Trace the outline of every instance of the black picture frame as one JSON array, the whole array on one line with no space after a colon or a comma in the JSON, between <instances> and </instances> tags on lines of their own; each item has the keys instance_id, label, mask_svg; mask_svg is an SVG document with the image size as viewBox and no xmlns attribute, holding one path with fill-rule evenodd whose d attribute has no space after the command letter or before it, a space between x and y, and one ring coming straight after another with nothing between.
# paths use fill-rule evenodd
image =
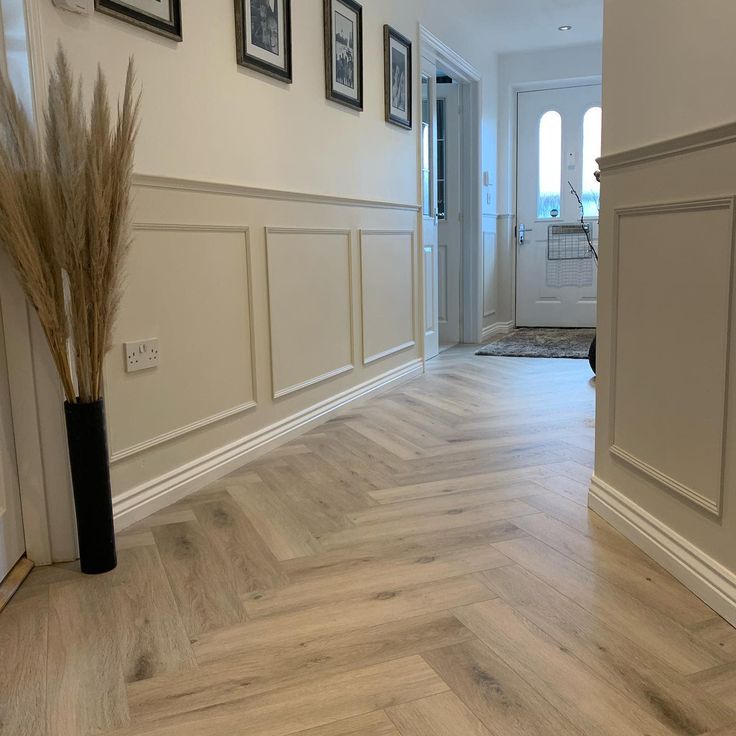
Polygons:
<instances>
[{"instance_id":1,"label":"black picture frame","mask_svg":"<svg viewBox=\"0 0 736 736\"><path fill-rule=\"evenodd\" d=\"M363 62L363 23L362 6L354 0L324 0L325 64L326 98L357 111L363 111L364 107ZM333 70L337 68L340 74L336 56L337 50L335 41L338 30L334 22L334 9L341 6L346 10L348 16L341 16L348 23L353 23L349 16L353 16L357 27L353 31L351 39L353 46L353 58L354 62L350 79L356 91L354 97L342 92ZM342 89L346 89L348 85L343 85Z\"/></svg>"},{"instance_id":2,"label":"black picture frame","mask_svg":"<svg viewBox=\"0 0 736 736\"><path fill-rule=\"evenodd\" d=\"M156 18L134 7L135 0L127 2L119 2L115 0L95 0L95 10L145 29L178 42L183 41L181 7L181 0L167 0L170 10L171 20L167 21Z\"/></svg>"},{"instance_id":3,"label":"black picture frame","mask_svg":"<svg viewBox=\"0 0 736 736\"><path fill-rule=\"evenodd\" d=\"M283 64L272 63L263 57L270 53L265 47L253 44L252 21L253 5L254 1L263 5L265 0L235 0L236 46L238 65L264 74L283 82L292 83L293 79L292 64L292 29L291 0L276 0L276 7L281 11L278 22L283 23L283 30L278 37L283 40ZM251 26L249 27L249 16L246 5L250 5L251 15Z\"/></svg>"},{"instance_id":4,"label":"black picture frame","mask_svg":"<svg viewBox=\"0 0 736 736\"><path fill-rule=\"evenodd\" d=\"M385 114L387 122L408 130L413 129L413 75L412 42L389 25L384 25L384 82ZM392 42L404 49L405 55L403 107L406 115L401 115L396 112L402 106L394 104L396 91L394 87L396 71L392 52L395 48Z\"/></svg>"}]
</instances>

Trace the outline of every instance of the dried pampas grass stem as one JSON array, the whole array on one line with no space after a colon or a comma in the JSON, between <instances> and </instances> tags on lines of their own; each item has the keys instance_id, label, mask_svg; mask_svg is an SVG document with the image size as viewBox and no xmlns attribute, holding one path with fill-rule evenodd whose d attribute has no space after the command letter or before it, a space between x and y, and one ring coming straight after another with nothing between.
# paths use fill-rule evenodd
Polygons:
<instances>
[{"instance_id":1,"label":"dried pampas grass stem","mask_svg":"<svg viewBox=\"0 0 736 736\"><path fill-rule=\"evenodd\" d=\"M85 108L80 82L74 79L64 52L60 49L51 75L42 147L7 78L0 79L0 241L10 256L29 301L38 314L69 402L89 403L102 397L102 371L121 292L123 263L130 244L129 208L134 146L138 123L139 97L135 92L134 64L129 63L123 97L113 122L104 75L98 72L89 113Z\"/></svg>"}]
</instances>

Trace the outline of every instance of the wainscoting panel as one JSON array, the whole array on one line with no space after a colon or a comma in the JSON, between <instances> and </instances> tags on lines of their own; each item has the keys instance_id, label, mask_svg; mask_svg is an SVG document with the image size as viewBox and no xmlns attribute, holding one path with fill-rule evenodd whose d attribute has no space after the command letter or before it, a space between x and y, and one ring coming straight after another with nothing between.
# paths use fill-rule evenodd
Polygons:
<instances>
[{"instance_id":1,"label":"wainscoting panel","mask_svg":"<svg viewBox=\"0 0 736 736\"><path fill-rule=\"evenodd\" d=\"M438 319L440 323L447 323L448 319L447 313L449 297L448 292L447 259L448 259L448 246L440 243L438 247Z\"/></svg>"},{"instance_id":2,"label":"wainscoting panel","mask_svg":"<svg viewBox=\"0 0 736 736\"><path fill-rule=\"evenodd\" d=\"M615 388L612 403L612 453L666 488L714 514L720 513L724 481L724 460L733 255L734 210L731 198L618 210L613 262L618 296L614 313ZM675 263L679 267L669 269L666 289L661 282L662 263ZM656 301L650 295L656 287Z\"/></svg>"},{"instance_id":3,"label":"wainscoting panel","mask_svg":"<svg viewBox=\"0 0 736 736\"><path fill-rule=\"evenodd\" d=\"M268 288L273 389L273 398L280 398L354 370L353 343L352 247L350 230L331 230L267 228Z\"/></svg>"},{"instance_id":4,"label":"wainscoting panel","mask_svg":"<svg viewBox=\"0 0 736 736\"><path fill-rule=\"evenodd\" d=\"M415 346L415 288L406 286L415 284L414 232L409 230L360 230L363 343L363 364L367 365Z\"/></svg>"},{"instance_id":5,"label":"wainscoting panel","mask_svg":"<svg viewBox=\"0 0 736 736\"><path fill-rule=\"evenodd\" d=\"M418 254L413 253L419 221L418 206L254 189L226 184L137 176L134 187L134 242L113 348L107 362L106 382L115 520L120 529L194 491L323 420L345 403L422 372L423 364L414 333L421 329ZM133 374L124 373L123 343L152 337L160 340L161 362L157 368Z\"/></svg>"},{"instance_id":6,"label":"wainscoting panel","mask_svg":"<svg viewBox=\"0 0 736 736\"><path fill-rule=\"evenodd\" d=\"M486 321L495 317L497 313L498 287L497 276L497 262L496 233L492 232L483 232L483 293L484 319Z\"/></svg>"},{"instance_id":7,"label":"wainscoting panel","mask_svg":"<svg viewBox=\"0 0 736 736\"><path fill-rule=\"evenodd\" d=\"M106 396L113 463L139 453L180 436L255 407L256 401L251 294L252 290L248 230L245 226L150 225L137 225L127 270L125 295L116 328L115 347L106 360ZM123 342L159 338L162 363L154 370L126 374Z\"/></svg>"}]
</instances>

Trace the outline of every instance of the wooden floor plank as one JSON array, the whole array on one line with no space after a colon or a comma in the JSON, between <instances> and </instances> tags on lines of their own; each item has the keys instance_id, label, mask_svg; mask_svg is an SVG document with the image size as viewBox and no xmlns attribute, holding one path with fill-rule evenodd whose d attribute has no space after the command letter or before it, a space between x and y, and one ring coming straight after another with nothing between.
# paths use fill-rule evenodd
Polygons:
<instances>
[{"instance_id":1,"label":"wooden floor plank","mask_svg":"<svg viewBox=\"0 0 736 736\"><path fill-rule=\"evenodd\" d=\"M400 736L394 725L383 710L363 715L300 732L294 736Z\"/></svg>"},{"instance_id":2,"label":"wooden floor plank","mask_svg":"<svg viewBox=\"0 0 736 736\"><path fill-rule=\"evenodd\" d=\"M670 618L645 604L622 588L609 582L537 540L533 539L519 539L495 544L500 551L596 616L613 624L622 635L629 637L646 650L663 659L682 674L689 674L723 663L724 657L700 641L689 631Z\"/></svg>"},{"instance_id":3,"label":"wooden floor plank","mask_svg":"<svg viewBox=\"0 0 736 736\"><path fill-rule=\"evenodd\" d=\"M389 716L402 736L490 736L490 733L481 722L454 693L449 692L386 709Z\"/></svg>"},{"instance_id":4,"label":"wooden floor plank","mask_svg":"<svg viewBox=\"0 0 736 736\"><path fill-rule=\"evenodd\" d=\"M245 612L237 592L231 559L221 554L199 525L193 522L182 522L154 528L153 532L161 558L177 603L178 609L188 635L193 638L205 632L236 624L245 620Z\"/></svg>"},{"instance_id":5,"label":"wooden floor plank","mask_svg":"<svg viewBox=\"0 0 736 736\"><path fill-rule=\"evenodd\" d=\"M116 636L117 626L113 591L110 579L106 577L80 577L74 581L52 584L49 589L49 604L46 717L48 736L88 736L109 731L127 725L129 718L124 679L125 674L121 640Z\"/></svg>"},{"instance_id":6,"label":"wooden floor plank","mask_svg":"<svg viewBox=\"0 0 736 736\"><path fill-rule=\"evenodd\" d=\"M125 681L130 682L145 680L161 673L179 670L194 665L194 656L189 639L156 546L147 545L119 551L117 568L109 577L112 588L112 605L115 612Z\"/></svg>"},{"instance_id":7,"label":"wooden floor plank","mask_svg":"<svg viewBox=\"0 0 736 736\"><path fill-rule=\"evenodd\" d=\"M584 736L585 732L580 730L562 715L521 677L478 640L474 639L463 644L434 651L424 655L425 659L494 736Z\"/></svg>"},{"instance_id":8,"label":"wooden floor plank","mask_svg":"<svg viewBox=\"0 0 736 736\"><path fill-rule=\"evenodd\" d=\"M131 685L128 690L131 715L135 722L153 722L179 715L239 702L256 693L274 689L421 653L468 640L472 635L455 617L445 611L313 639L275 641L268 637L248 637L241 641L238 653L200 667Z\"/></svg>"},{"instance_id":9,"label":"wooden floor plank","mask_svg":"<svg viewBox=\"0 0 736 736\"><path fill-rule=\"evenodd\" d=\"M707 606L662 568L638 554L632 554L630 545L611 545L600 537L595 543L590 538L552 517L542 514L518 519L516 523L522 530L605 579L624 588L644 603L683 624L698 623L712 618L713 612Z\"/></svg>"},{"instance_id":10,"label":"wooden floor plank","mask_svg":"<svg viewBox=\"0 0 736 736\"><path fill-rule=\"evenodd\" d=\"M329 601L280 614L253 619L240 626L220 629L200 636L194 644L197 660L201 663L210 662L237 654L248 647L253 639L269 640L275 643L297 643L321 636L342 633L361 628L367 628L424 614L446 610L452 607L489 599L495 595L480 581L469 575L415 586L393 587L377 592L364 593L333 602Z\"/></svg>"},{"instance_id":11,"label":"wooden floor plank","mask_svg":"<svg viewBox=\"0 0 736 736\"><path fill-rule=\"evenodd\" d=\"M160 721L120 731L116 736L135 734L150 736L211 736L245 732L266 736L283 736L322 726L447 691L447 686L419 656L413 656L321 678L316 678L285 688L265 691L240 701L164 719Z\"/></svg>"},{"instance_id":12,"label":"wooden floor plank","mask_svg":"<svg viewBox=\"0 0 736 736\"><path fill-rule=\"evenodd\" d=\"M235 573L235 586L238 593L242 595L283 587L288 581L277 560L249 520L240 505L227 493L223 498L195 506L194 513L204 532L212 539L220 554L230 559Z\"/></svg>"},{"instance_id":13,"label":"wooden floor plank","mask_svg":"<svg viewBox=\"0 0 736 736\"><path fill-rule=\"evenodd\" d=\"M55 733L47 730L46 713L48 626L48 589L44 587L10 602L0 616L0 732L9 736L25 734L40 736Z\"/></svg>"},{"instance_id":14,"label":"wooden floor plank","mask_svg":"<svg viewBox=\"0 0 736 736\"><path fill-rule=\"evenodd\" d=\"M736 722L736 713L665 664L663 660L642 649L578 605L518 566L484 572L481 577L504 601L545 632L598 675L634 701L640 708L678 734L692 736Z\"/></svg>"},{"instance_id":15,"label":"wooden floor plank","mask_svg":"<svg viewBox=\"0 0 736 736\"><path fill-rule=\"evenodd\" d=\"M501 600L494 600L456 610L459 619L549 702L585 733L605 734L609 736L665 736L674 732L654 718L598 676L571 653Z\"/></svg>"}]
</instances>

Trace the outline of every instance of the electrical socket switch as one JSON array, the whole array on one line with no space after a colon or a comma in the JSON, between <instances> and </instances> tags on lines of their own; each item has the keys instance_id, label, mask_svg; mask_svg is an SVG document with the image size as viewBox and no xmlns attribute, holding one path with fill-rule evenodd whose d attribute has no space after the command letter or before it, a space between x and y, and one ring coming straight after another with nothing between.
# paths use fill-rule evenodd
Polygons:
<instances>
[{"instance_id":1,"label":"electrical socket switch","mask_svg":"<svg viewBox=\"0 0 736 736\"><path fill-rule=\"evenodd\" d=\"M159 342L157 338L131 342L124 343L126 372L130 373L155 368L160 364L160 359Z\"/></svg>"}]
</instances>

